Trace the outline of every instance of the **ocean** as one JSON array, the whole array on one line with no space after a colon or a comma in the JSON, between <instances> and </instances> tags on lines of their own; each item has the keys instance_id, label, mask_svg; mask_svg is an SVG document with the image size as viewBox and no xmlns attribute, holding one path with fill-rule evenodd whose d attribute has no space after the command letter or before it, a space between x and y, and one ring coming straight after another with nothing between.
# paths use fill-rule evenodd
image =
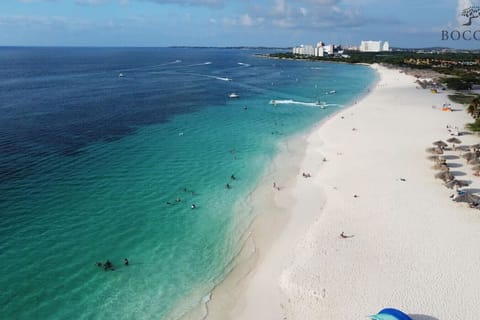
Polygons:
<instances>
[{"instance_id":1,"label":"ocean","mask_svg":"<svg viewBox=\"0 0 480 320\"><path fill-rule=\"evenodd\" d=\"M367 66L316 62L266 59L256 55L269 50L202 48L25 48L3 47L0 51L0 259L2 263L0 301L3 319L176 319L206 301L211 290L222 281L234 265L244 237L255 215L250 202L251 194L277 154L279 142L306 131L323 118L352 103L367 92L376 76ZM114 270L105 271L95 263L110 260ZM239 98L229 98L230 93L237 93ZM130 265L123 265L126 257Z\"/></svg>"}]
</instances>

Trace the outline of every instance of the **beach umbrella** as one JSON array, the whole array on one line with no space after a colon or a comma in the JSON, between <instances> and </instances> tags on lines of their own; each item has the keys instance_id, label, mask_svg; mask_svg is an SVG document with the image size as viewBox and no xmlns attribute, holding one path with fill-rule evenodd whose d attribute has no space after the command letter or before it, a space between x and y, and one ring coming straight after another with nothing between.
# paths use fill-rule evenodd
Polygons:
<instances>
[{"instance_id":1,"label":"beach umbrella","mask_svg":"<svg viewBox=\"0 0 480 320\"><path fill-rule=\"evenodd\" d=\"M437 170L439 170L443 172L444 171L449 171L449 167L445 164L441 163L438 163L433 166L432 165L432 169Z\"/></svg>"},{"instance_id":2,"label":"beach umbrella","mask_svg":"<svg viewBox=\"0 0 480 320\"><path fill-rule=\"evenodd\" d=\"M476 154L472 152L466 152L468 153L464 153L462 156L462 158L467 159L465 160L470 161L476 158Z\"/></svg>"},{"instance_id":3,"label":"beach umbrella","mask_svg":"<svg viewBox=\"0 0 480 320\"><path fill-rule=\"evenodd\" d=\"M475 144L469 147L476 149L480 149L480 144Z\"/></svg>"},{"instance_id":4,"label":"beach umbrella","mask_svg":"<svg viewBox=\"0 0 480 320\"><path fill-rule=\"evenodd\" d=\"M459 138L453 137L446 140L446 141L453 144L460 144L461 142L461 140L457 139Z\"/></svg>"},{"instance_id":5,"label":"beach umbrella","mask_svg":"<svg viewBox=\"0 0 480 320\"><path fill-rule=\"evenodd\" d=\"M456 150L465 151L467 152L470 151L470 146L464 145L460 146L458 146L457 145Z\"/></svg>"},{"instance_id":6,"label":"beach umbrella","mask_svg":"<svg viewBox=\"0 0 480 320\"><path fill-rule=\"evenodd\" d=\"M472 167L473 172L474 171L480 171L480 165L478 164Z\"/></svg>"},{"instance_id":7,"label":"beach umbrella","mask_svg":"<svg viewBox=\"0 0 480 320\"><path fill-rule=\"evenodd\" d=\"M471 181L461 180L455 180L455 179L450 181L446 183L445 182L445 186L450 189L453 189L455 186L460 188L469 186L471 183Z\"/></svg>"},{"instance_id":8,"label":"beach umbrella","mask_svg":"<svg viewBox=\"0 0 480 320\"><path fill-rule=\"evenodd\" d=\"M443 180L445 182L446 182L450 181L454 179L454 176L448 171L443 171L436 174L435 173L435 178Z\"/></svg>"},{"instance_id":9,"label":"beach umbrella","mask_svg":"<svg viewBox=\"0 0 480 320\"><path fill-rule=\"evenodd\" d=\"M478 165L480 164L480 160L478 159L472 159L474 160L470 160L468 163L468 164L473 165Z\"/></svg>"},{"instance_id":10,"label":"beach umbrella","mask_svg":"<svg viewBox=\"0 0 480 320\"><path fill-rule=\"evenodd\" d=\"M438 148L430 147L432 148L427 148L426 151L433 154L443 154L443 150L437 147Z\"/></svg>"},{"instance_id":11,"label":"beach umbrella","mask_svg":"<svg viewBox=\"0 0 480 320\"><path fill-rule=\"evenodd\" d=\"M443 141L439 140L434 142L433 141L433 145L434 145L440 148L446 147L449 145Z\"/></svg>"},{"instance_id":12,"label":"beach umbrella","mask_svg":"<svg viewBox=\"0 0 480 320\"><path fill-rule=\"evenodd\" d=\"M465 202L471 204L477 203L480 202L480 197L475 195L468 192L464 192L464 193L460 195L453 199L454 201L459 202Z\"/></svg>"},{"instance_id":13,"label":"beach umbrella","mask_svg":"<svg viewBox=\"0 0 480 320\"><path fill-rule=\"evenodd\" d=\"M440 160L438 155L431 155L433 156L428 156L427 159L431 161L434 161L435 162Z\"/></svg>"}]
</instances>

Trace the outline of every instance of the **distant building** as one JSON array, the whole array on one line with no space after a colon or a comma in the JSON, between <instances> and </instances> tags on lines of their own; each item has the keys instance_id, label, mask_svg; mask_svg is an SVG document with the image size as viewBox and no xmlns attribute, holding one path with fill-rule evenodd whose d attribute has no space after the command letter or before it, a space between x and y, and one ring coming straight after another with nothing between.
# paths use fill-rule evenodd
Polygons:
<instances>
[{"instance_id":1,"label":"distant building","mask_svg":"<svg viewBox=\"0 0 480 320\"><path fill-rule=\"evenodd\" d=\"M309 45L301 45L301 46L293 48L293 54L302 55L309 55L314 56L315 54L315 49L313 46Z\"/></svg>"},{"instance_id":2,"label":"distant building","mask_svg":"<svg viewBox=\"0 0 480 320\"><path fill-rule=\"evenodd\" d=\"M382 46L382 41L361 41L360 48L359 46L359 51L364 52L374 52L389 51L390 49L388 41L385 41Z\"/></svg>"},{"instance_id":3,"label":"distant building","mask_svg":"<svg viewBox=\"0 0 480 320\"><path fill-rule=\"evenodd\" d=\"M323 46L322 47L318 47L318 45L315 49L315 53L314 55L318 57L323 57L325 53Z\"/></svg>"},{"instance_id":4,"label":"distant building","mask_svg":"<svg viewBox=\"0 0 480 320\"><path fill-rule=\"evenodd\" d=\"M328 55L333 55L334 53L334 46L332 45L327 45L326 47L325 45L325 50Z\"/></svg>"},{"instance_id":5,"label":"distant building","mask_svg":"<svg viewBox=\"0 0 480 320\"><path fill-rule=\"evenodd\" d=\"M385 41L382 48L383 50L381 51L390 51L389 42L387 41Z\"/></svg>"},{"instance_id":6,"label":"distant building","mask_svg":"<svg viewBox=\"0 0 480 320\"><path fill-rule=\"evenodd\" d=\"M298 55L305 55L321 57L328 55L335 55L340 47L336 47L333 45L325 45L324 42L320 41L315 45L317 46L314 47L310 45L302 45L298 47L294 47L292 50L293 54Z\"/></svg>"}]
</instances>

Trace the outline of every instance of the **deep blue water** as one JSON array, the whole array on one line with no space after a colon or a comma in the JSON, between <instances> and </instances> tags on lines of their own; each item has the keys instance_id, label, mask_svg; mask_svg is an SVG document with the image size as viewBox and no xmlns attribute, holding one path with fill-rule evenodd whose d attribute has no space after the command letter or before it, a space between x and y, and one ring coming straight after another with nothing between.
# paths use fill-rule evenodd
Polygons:
<instances>
[{"instance_id":1,"label":"deep blue water","mask_svg":"<svg viewBox=\"0 0 480 320\"><path fill-rule=\"evenodd\" d=\"M314 62L274 60L256 57L257 50L165 48L0 48L0 258L4 267L0 277L2 314L8 319L46 318L51 319L161 319L174 318L198 303L227 273L237 252L243 233L253 217L247 198L277 151L278 142L305 129L365 93L375 75L368 67ZM116 268L114 272L105 272L93 264L110 259ZM240 99L231 99L227 96L233 92L239 93ZM121 263L126 256L130 261L128 268ZM334 89L336 94L325 94Z\"/></svg>"}]
</instances>

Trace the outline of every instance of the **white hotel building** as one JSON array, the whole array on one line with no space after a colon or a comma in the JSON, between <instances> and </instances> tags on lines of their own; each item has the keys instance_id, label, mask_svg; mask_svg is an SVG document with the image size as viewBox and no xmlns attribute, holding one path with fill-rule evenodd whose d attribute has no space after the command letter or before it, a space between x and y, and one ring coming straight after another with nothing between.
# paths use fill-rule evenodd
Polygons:
<instances>
[{"instance_id":1,"label":"white hotel building","mask_svg":"<svg viewBox=\"0 0 480 320\"><path fill-rule=\"evenodd\" d=\"M332 55L334 52L334 46L332 45L326 45L325 46L323 42L318 42L316 46L314 47L310 45L302 45L298 47L294 47L292 51L294 53L292 54L301 55L306 55L313 56L322 57L325 55Z\"/></svg>"},{"instance_id":2,"label":"white hotel building","mask_svg":"<svg viewBox=\"0 0 480 320\"><path fill-rule=\"evenodd\" d=\"M360 48L359 46L359 51L364 52L375 52L390 51L390 49L388 41L384 41L382 45L382 41L361 41Z\"/></svg>"}]
</instances>

